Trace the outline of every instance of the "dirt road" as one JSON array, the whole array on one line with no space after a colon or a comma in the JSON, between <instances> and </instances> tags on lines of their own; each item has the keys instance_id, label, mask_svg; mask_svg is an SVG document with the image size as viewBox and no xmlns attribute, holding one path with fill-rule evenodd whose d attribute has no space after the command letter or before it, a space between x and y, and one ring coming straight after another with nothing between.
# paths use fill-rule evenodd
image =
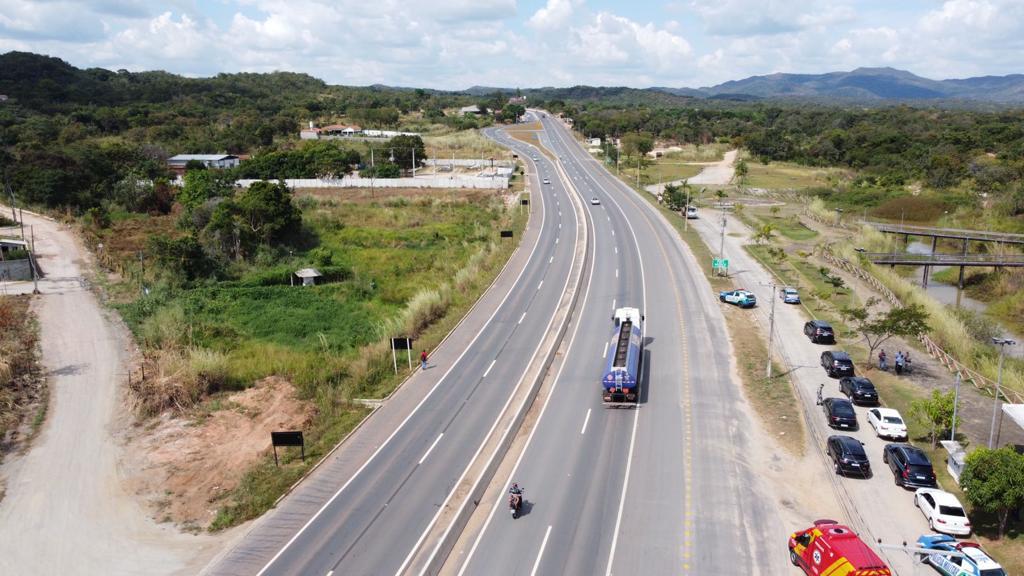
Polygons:
<instances>
[{"instance_id":1,"label":"dirt road","mask_svg":"<svg viewBox=\"0 0 1024 576\"><path fill-rule=\"evenodd\" d=\"M722 161L711 163L703 163L704 167L700 173L686 180L689 185L712 185L723 186L727 185L732 181L735 171L734 165L738 154L738 150L732 150L725 153ZM645 190L659 197L667 182L647 186ZM667 184L681 185L684 180L677 180Z\"/></svg>"},{"instance_id":2,"label":"dirt road","mask_svg":"<svg viewBox=\"0 0 1024 576\"><path fill-rule=\"evenodd\" d=\"M6 482L6 494L0 505L0 574L161 574L194 573L224 538L180 534L171 524L160 525L149 518L145 509L124 489L120 465L120 443L115 435L124 416L122 383L128 340L119 321L101 307L82 275L90 258L73 233L54 221L25 213L25 223L34 227L39 264L45 275L38 285L43 294L35 303L40 325L43 368L50 379L50 405L45 425L28 454L10 458L0 471ZM32 282L7 283L8 292L32 292Z\"/></svg>"}]
</instances>

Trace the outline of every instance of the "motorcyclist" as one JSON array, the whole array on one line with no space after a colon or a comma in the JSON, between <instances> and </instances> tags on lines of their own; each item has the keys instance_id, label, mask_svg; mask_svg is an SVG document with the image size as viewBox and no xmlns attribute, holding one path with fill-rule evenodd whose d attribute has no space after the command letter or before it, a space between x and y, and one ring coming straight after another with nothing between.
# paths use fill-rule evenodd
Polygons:
<instances>
[{"instance_id":1,"label":"motorcyclist","mask_svg":"<svg viewBox=\"0 0 1024 576\"><path fill-rule=\"evenodd\" d=\"M519 487L517 483L513 483L513 484L509 490L509 504L512 509L517 510L520 508L522 501L522 494L523 490Z\"/></svg>"},{"instance_id":2,"label":"motorcyclist","mask_svg":"<svg viewBox=\"0 0 1024 576\"><path fill-rule=\"evenodd\" d=\"M520 495L522 494L522 490L518 485L517 483L513 483L513 484L509 490L510 495L511 494L515 494Z\"/></svg>"}]
</instances>

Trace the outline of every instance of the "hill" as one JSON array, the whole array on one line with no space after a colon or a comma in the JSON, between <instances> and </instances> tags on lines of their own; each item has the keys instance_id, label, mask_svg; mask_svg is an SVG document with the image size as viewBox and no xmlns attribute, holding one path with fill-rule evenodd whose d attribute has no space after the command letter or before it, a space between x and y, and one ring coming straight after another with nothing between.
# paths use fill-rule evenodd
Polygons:
<instances>
[{"instance_id":1,"label":"hill","mask_svg":"<svg viewBox=\"0 0 1024 576\"><path fill-rule=\"evenodd\" d=\"M890 68L859 68L852 71L820 74L795 74L779 73L726 82L715 86L700 88L697 92L703 96L744 95L767 99L802 99L848 101L923 101L962 100L1006 104L1024 103L1024 75L992 76L944 80L933 80L919 76L907 71ZM692 94L692 89L662 89L673 94L685 93Z\"/></svg>"}]
</instances>

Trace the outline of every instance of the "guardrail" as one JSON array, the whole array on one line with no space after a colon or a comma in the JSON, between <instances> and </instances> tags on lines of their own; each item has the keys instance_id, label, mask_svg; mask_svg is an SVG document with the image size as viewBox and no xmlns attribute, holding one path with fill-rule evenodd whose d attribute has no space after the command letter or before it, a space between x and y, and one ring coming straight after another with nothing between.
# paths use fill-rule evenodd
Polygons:
<instances>
[{"instance_id":1,"label":"guardrail","mask_svg":"<svg viewBox=\"0 0 1024 576\"><path fill-rule=\"evenodd\" d=\"M952 373L960 373L962 380L970 383L977 389L993 395L997 387L996 383L960 361L947 352L925 333L918 338L931 356L936 359ZM826 245L822 251L824 259L830 263L854 275L867 283L894 306L902 306L902 303L895 293L867 271L843 258L836 256ZM1004 387L999 387L999 391L1006 399L1015 403L1024 403L1024 394Z\"/></svg>"},{"instance_id":2,"label":"guardrail","mask_svg":"<svg viewBox=\"0 0 1024 576\"><path fill-rule=\"evenodd\" d=\"M1024 235L1020 234L1006 233L961 229L920 226L887 223L867 220L863 220L862 223L873 227L881 232L897 234L904 234L914 236L932 236L953 239L984 241L1003 243L1024 244Z\"/></svg>"},{"instance_id":3,"label":"guardrail","mask_svg":"<svg viewBox=\"0 0 1024 576\"><path fill-rule=\"evenodd\" d=\"M950 254L946 253L930 254L896 253L886 252L884 253L865 253L864 256L876 264L889 265L930 265L969 266L1002 266L1017 267L1024 266L1024 255L1013 254L1009 255L980 253L966 254Z\"/></svg>"}]
</instances>

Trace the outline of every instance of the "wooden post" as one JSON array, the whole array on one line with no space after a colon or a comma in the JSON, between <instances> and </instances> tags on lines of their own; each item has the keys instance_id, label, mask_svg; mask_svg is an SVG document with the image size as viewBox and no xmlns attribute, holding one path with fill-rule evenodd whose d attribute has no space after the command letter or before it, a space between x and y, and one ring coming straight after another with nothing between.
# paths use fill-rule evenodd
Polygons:
<instances>
[{"instance_id":1,"label":"wooden post","mask_svg":"<svg viewBox=\"0 0 1024 576\"><path fill-rule=\"evenodd\" d=\"M938 236L933 236L932 247L931 252L933 256L936 252Z\"/></svg>"},{"instance_id":2,"label":"wooden post","mask_svg":"<svg viewBox=\"0 0 1024 576\"><path fill-rule=\"evenodd\" d=\"M928 284L928 280L930 269L930 265L924 265L923 267L922 288L927 289Z\"/></svg>"}]
</instances>

